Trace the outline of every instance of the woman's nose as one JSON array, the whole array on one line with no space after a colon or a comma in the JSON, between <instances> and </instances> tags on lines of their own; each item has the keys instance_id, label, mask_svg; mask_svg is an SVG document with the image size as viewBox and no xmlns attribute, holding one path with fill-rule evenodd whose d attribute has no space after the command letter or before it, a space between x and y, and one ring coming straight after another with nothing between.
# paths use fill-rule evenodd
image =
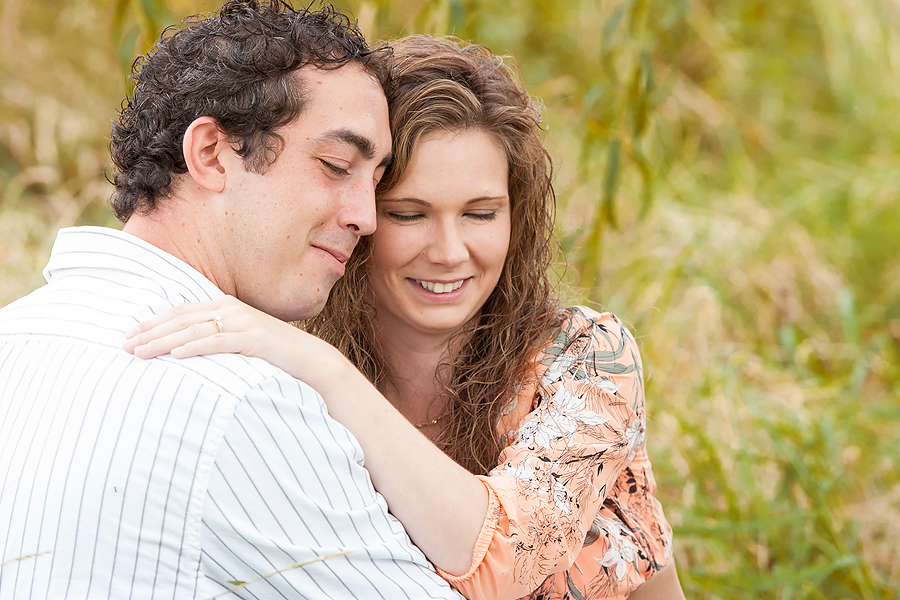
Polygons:
<instances>
[{"instance_id":1,"label":"woman's nose","mask_svg":"<svg viewBox=\"0 0 900 600\"><path fill-rule=\"evenodd\" d=\"M469 250L462 232L457 223L443 223L429 234L431 238L426 249L426 256L431 262L448 267L455 267L469 259Z\"/></svg>"}]
</instances>

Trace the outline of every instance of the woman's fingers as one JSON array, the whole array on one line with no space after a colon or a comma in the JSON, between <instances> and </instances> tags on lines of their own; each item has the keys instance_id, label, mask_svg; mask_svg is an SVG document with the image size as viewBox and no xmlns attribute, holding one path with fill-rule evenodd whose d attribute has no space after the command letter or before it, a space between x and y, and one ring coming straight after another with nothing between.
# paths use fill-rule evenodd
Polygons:
<instances>
[{"instance_id":1,"label":"woman's fingers","mask_svg":"<svg viewBox=\"0 0 900 600\"><path fill-rule=\"evenodd\" d=\"M218 353L240 353L249 356L259 356L271 361L278 359L281 332L292 333L296 331L293 327L251 307L230 296L214 301L180 305L142 323L127 334L123 348L137 357L147 359L169 354L177 358Z\"/></svg>"},{"instance_id":2,"label":"woman's fingers","mask_svg":"<svg viewBox=\"0 0 900 600\"><path fill-rule=\"evenodd\" d=\"M205 337L187 342L177 347L173 348L170 352L173 357L181 359L198 356L221 353L239 353L240 347L237 343L237 337L241 334L216 334L211 336ZM230 339L235 343L229 343Z\"/></svg>"},{"instance_id":3,"label":"woman's fingers","mask_svg":"<svg viewBox=\"0 0 900 600\"><path fill-rule=\"evenodd\" d=\"M176 357L180 357L176 350L192 342L225 337L211 318L207 320L193 323L186 327L177 327L173 330L164 324L127 341L124 349L132 351L139 358L148 359L170 353Z\"/></svg>"},{"instance_id":4,"label":"woman's fingers","mask_svg":"<svg viewBox=\"0 0 900 600\"><path fill-rule=\"evenodd\" d=\"M157 327L175 321L185 326L198 321L198 316L210 312L226 308L227 304L223 299L216 300L198 303L187 303L176 306L159 315L152 317L136 326L135 328L126 333L126 338L131 338L142 333L150 331Z\"/></svg>"},{"instance_id":5,"label":"woman's fingers","mask_svg":"<svg viewBox=\"0 0 900 600\"><path fill-rule=\"evenodd\" d=\"M172 316L166 320L159 321L153 327L147 327L140 333L127 337L123 347L128 351L132 351L135 347L143 346L155 340L159 340L181 332L188 333L193 336L211 335L220 332L215 322L213 313L194 313L196 314ZM207 323L211 326L206 328Z\"/></svg>"},{"instance_id":6,"label":"woman's fingers","mask_svg":"<svg viewBox=\"0 0 900 600\"><path fill-rule=\"evenodd\" d=\"M239 313L236 299L226 297L218 300L200 303L189 303L177 306L140 324L127 333L123 348L141 358L151 358L165 354L189 342L220 335L227 331L226 322L235 325L236 317Z\"/></svg>"}]
</instances>

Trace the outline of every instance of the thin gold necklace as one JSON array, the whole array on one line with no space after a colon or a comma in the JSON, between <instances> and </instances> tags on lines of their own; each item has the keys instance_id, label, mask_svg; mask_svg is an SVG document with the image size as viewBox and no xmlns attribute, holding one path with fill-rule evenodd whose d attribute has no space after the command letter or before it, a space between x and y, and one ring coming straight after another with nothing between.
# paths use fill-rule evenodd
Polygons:
<instances>
[{"instance_id":1,"label":"thin gold necklace","mask_svg":"<svg viewBox=\"0 0 900 600\"><path fill-rule=\"evenodd\" d=\"M418 424L410 422L416 429L421 429L425 427L435 425L451 414L445 409L439 416L431 420L419 423ZM439 391L431 400L428 405L431 405L440 395ZM377 385L378 390L384 395L382 384Z\"/></svg>"},{"instance_id":2,"label":"thin gold necklace","mask_svg":"<svg viewBox=\"0 0 900 600\"><path fill-rule=\"evenodd\" d=\"M438 422L449 416L449 412L445 412L436 418L419 424L414 424L415 429L421 429L427 426L434 425L438 424Z\"/></svg>"}]
</instances>

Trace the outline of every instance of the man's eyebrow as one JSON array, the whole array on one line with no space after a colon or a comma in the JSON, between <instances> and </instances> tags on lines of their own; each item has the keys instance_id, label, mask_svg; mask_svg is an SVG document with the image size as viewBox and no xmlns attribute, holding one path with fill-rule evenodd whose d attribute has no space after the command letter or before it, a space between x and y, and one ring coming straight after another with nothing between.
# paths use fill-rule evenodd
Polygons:
<instances>
[{"instance_id":1,"label":"man's eyebrow","mask_svg":"<svg viewBox=\"0 0 900 600\"><path fill-rule=\"evenodd\" d=\"M327 132L320 138L324 141L339 141L354 146L365 159L372 159L375 155L375 145L366 137L346 128L341 128ZM392 162L392 154L388 153L380 163L379 166L387 167Z\"/></svg>"}]
</instances>

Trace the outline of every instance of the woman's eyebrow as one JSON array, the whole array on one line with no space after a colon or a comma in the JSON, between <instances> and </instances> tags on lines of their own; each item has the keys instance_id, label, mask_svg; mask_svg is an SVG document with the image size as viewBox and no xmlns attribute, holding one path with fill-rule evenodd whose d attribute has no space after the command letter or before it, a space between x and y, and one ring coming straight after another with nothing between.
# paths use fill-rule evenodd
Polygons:
<instances>
[{"instance_id":1,"label":"woman's eyebrow","mask_svg":"<svg viewBox=\"0 0 900 600\"><path fill-rule=\"evenodd\" d=\"M380 203L411 203L419 205L426 207L430 207L432 205L430 203L422 199L409 197L400 198L380 199Z\"/></svg>"},{"instance_id":2,"label":"woman's eyebrow","mask_svg":"<svg viewBox=\"0 0 900 600\"><path fill-rule=\"evenodd\" d=\"M380 202L385 203L410 203L420 205L426 207L430 207L432 204L427 201L422 199L410 197L405 197L403 198L399 198L381 199ZM503 201L509 199L505 194L500 196L486 196L474 198L467 201L466 206L488 201Z\"/></svg>"},{"instance_id":3,"label":"woman's eyebrow","mask_svg":"<svg viewBox=\"0 0 900 600\"><path fill-rule=\"evenodd\" d=\"M474 198L466 202L467 205L488 201L501 201L509 199L507 195L502 195L500 196L486 196Z\"/></svg>"}]
</instances>

